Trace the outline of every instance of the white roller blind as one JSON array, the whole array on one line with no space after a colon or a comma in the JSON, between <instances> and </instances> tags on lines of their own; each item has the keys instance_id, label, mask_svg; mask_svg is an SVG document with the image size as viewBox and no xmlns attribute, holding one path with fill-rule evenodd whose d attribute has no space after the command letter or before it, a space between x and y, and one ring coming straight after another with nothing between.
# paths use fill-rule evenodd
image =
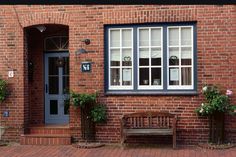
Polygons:
<instances>
[{"instance_id":1,"label":"white roller blind","mask_svg":"<svg viewBox=\"0 0 236 157\"><path fill-rule=\"evenodd\" d=\"M161 29L159 28L155 29L157 28L153 29L155 28L151 29L151 45L154 46L161 46Z\"/></svg>"},{"instance_id":2,"label":"white roller blind","mask_svg":"<svg viewBox=\"0 0 236 157\"><path fill-rule=\"evenodd\" d=\"M112 61L120 61L120 50L111 50L111 58L110 56L111 60Z\"/></svg>"},{"instance_id":3,"label":"white roller blind","mask_svg":"<svg viewBox=\"0 0 236 157\"><path fill-rule=\"evenodd\" d=\"M111 47L120 47L120 30L111 30L110 33L110 43L111 41L110 45L111 43Z\"/></svg>"},{"instance_id":4,"label":"white roller blind","mask_svg":"<svg viewBox=\"0 0 236 157\"><path fill-rule=\"evenodd\" d=\"M179 45L179 28L169 28L169 45L172 46Z\"/></svg>"},{"instance_id":5,"label":"white roller blind","mask_svg":"<svg viewBox=\"0 0 236 157\"><path fill-rule=\"evenodd\" d=\"M192 55L191 48L182 48L181 53L181 58L186 59L191 59L192 57Z\"/></svg>"},{"instance_id":6,"label":"white roller blind","mask_svg":"<svg viewBox=\"0 0 236 157\"><path fill-rule=\"evenodd\" d=\"M181 28L181 45L191 45L192 43L192 38L191 35L192 37L191 32L191 28Z\"/></svg>"},{"instance_id":7,"label":"white roller blind","mask_svg":"<svg viewBox=\"0 0 236 157\"><path fill-rule=\"evenodd\" d=\"M139 58L149 58L149 49L140 49L139 56Z\"/></svg>"},{"instance_id":8,"label":"white roller blind","mask_svg":"<svg viewBox=\"0 0 236 157\"><path fill-rule=\"evenodd\" d=\"M128 30L124 29L126 30L122 30L122 47L131 47L132 45L132 40L131 29L126 29Z\"/></svg>"},{"instance_id":9,"label":"white roller blind","mask_svg":"<svg viewBox=\"0 0 236 157\"><path fill-rule=\"evenodd\" d=\"M151 57L154 58L161 58L161 49L155 48L157 49L152 49L151 52Z\"/></svg>"},{"instance_id":10,"label":"white roller blind","mask_svg":"<svg viewBox=\"0 0 236 157\"><path fill-rule=\"evenodd\" d=\"M175 57L179 58L179 48L169 48L169 57L173 56L177 56Z\"/></svg>"},{"instance_id":11,"label":"white roller blind","mask_svg":"<svg viewBox=\"0 0 236 157\"><path fill-rule=\"evenodd\" d=\"M124 49L122 52L122 60L124 60L124 57L130 57L131 60L129 61L132 61L131 55L132 57L131 53L131 49Z\"/></svg>"},{"instance_id":12,"label":"white roller blind","mask_svg":"<svg viewBox=\"0 0 236 157\"><path fill-rule=\"evenodd\" d=\"M149 46L149 29L140 29L139 32L139 45L142 46Z\"/></svg>"}]
</instances>

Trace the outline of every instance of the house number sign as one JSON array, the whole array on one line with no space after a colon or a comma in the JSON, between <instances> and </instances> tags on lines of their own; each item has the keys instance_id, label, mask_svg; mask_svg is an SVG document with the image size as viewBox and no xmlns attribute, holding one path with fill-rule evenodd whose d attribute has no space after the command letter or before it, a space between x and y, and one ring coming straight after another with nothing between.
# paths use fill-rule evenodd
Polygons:
<instances>
[{"instance_id":1,"label":"house number sign","mask_svg":"<svg viewBox=\"0 0 236 157\"><path fill-rule=\"evenodd\" d=\"M81 65L81 71L84 72L91 72L91 63L89 62L82 62Z\"/></svg>"}]
</instances>

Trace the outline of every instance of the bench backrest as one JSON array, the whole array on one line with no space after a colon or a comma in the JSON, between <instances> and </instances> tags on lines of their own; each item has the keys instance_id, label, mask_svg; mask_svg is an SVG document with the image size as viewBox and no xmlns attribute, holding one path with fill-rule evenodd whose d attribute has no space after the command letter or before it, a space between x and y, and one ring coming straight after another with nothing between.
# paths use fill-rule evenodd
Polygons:
<instances>
[{"instance_id":1,"label":"bench backrest","mask_svg":"<svg viewBox=\"0 0 236 157\"><path fill-rule=\"evenodd\" d=\"M127 114L122 117L121 122L124 128L173 128L176 122L176 116L173 114L166 112L138 112L140 113L135 113Z\"/></svg>"}]
</instances>

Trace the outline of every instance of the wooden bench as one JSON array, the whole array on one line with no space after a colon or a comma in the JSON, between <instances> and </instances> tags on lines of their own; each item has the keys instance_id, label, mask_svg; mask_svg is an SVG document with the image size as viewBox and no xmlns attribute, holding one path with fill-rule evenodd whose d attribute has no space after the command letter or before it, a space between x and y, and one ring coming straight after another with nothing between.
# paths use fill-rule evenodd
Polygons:
<instances>
[{"instance_id":1,"label":"wooden bench","mask_svg":"<svg viewBox=\"0 0 236 157\"><path fill-rule=\"evenodd\" d=\"M126 140L127 135L128 136L140 136L149 135L147 136L154 135L172 135L173 137L173 148L176 148L176 128L177 116L173 114L165 112L150 112L146 111L148 112L134 113L124 115L121 119L121 131L120 129L121 137L121 144L123 145Z\"/></svg>"}]
</instances>

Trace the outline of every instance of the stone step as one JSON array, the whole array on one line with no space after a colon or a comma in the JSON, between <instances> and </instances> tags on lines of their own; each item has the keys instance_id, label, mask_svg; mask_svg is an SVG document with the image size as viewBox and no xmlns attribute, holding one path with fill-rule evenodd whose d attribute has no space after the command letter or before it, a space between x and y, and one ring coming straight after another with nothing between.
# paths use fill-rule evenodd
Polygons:
<instances>
[{"instance_id":1,"label":"stone step","mask_svg":"<svg viewBox=\"0 0 236 157\"><path fill-rule=\"evenodd\" d=\"M21 135L20 140L20 144L23 145L70 145L71 143L71 136L68 134L50 134L23 134L25 135Z\"/></svg>"},{"instance_id":2,"label":"stone step","mask_svg":"<svg viewBox=\"0 0 236 157\"><path fill-rule=\"evenodd\" d=\"M46 135L51 134L70 134L70 130L69 127L57 126L32 126L34 127L30 127L29 130L29 134L48 134Z\"/></svg>"}]
</instances>

